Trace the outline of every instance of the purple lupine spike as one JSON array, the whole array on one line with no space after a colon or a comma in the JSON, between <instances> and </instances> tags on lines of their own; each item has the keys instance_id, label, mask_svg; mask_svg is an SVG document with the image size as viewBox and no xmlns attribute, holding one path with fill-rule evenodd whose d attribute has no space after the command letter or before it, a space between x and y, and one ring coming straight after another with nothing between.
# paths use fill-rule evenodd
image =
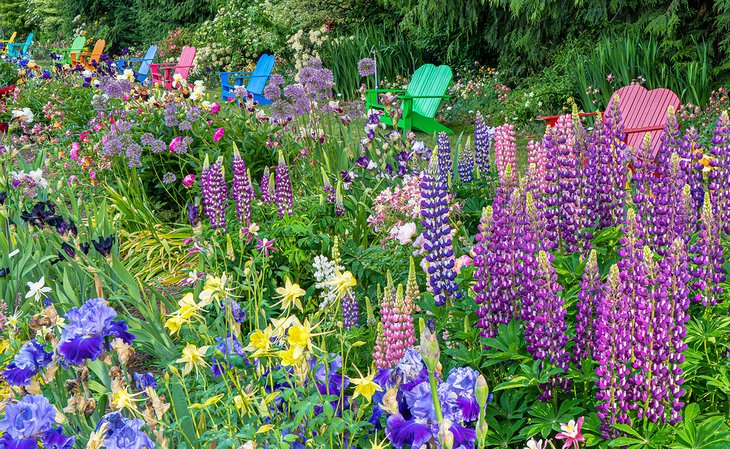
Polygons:
<instances>
[{"instance_id":1,"label":"purple lupine spike","mask_svg":"<svg viewBox=\"0 0 730 449\"><path fill-rule=\"evenodd\" d=\"M438 167L439 172L447 182L452 178L452 159L450 142L448 136L445 132L441 132L438 134L437 143Z\"/></svg>"},{"instance_id":2,"label":"purple lupine spike","mask_svg":"<svg viewBox=\"0 0 730 449\"><path fill-rule=\"evenodd\" d=\"M596 354L594 338L594 329L598 305L604 300L605 288L600 279L596 250L592 250L589 255L585 266L585 270L580 283L580 291L578 294L576 322L575 329L576 333L573 351L573 359L576 364L580 368L582 360L590 358Z\"/></svg>"},{"instance_id":3,"label":"purple lupine spike","mask_svg":"<svg viewBox=\"0 0 730 449\"><path fill-rule=\"evenodd\" d=\"M513 187L517 185L517 169L516 146L514 125L509 124L505 124L496 128L495 133L495 142L494 146L495 158L495 162L500 180L500 184ZM511 168L510 177L507 178L506 170L509 165Z\"/></svg>"},{"instance_id":4,"label":"purple lupine spike","mask_svg":"<svg viewBox=\"0 0 730 449\"><path fill-rule=\"evenodd\" d=\"M654 174L652 170L653 163L650 159L651 147L650 148L651 136L647 131L644 136L641 147L636 149L636 157L634 160L634 172L632 180L635 187L632 201L636 209L638 218L641 222L641 229L651 229L652 225L653 212L652 205L650 201L652 194L653 179Z\"/></svg>"},{"instance_id":5,"label":"purple lupine spike","mask_svg":"<svg viewBox=\"0 0 730 449\"><path fill-rule=\"evenodd\" d=\"M730 118L727 111L723 111L717 121L712 141L713 145L711 152L710 169L709 174L708 189L713 202L713 209L718 219L719 228L726 233L730 233L730 122Z\"/></svg>"},{"instance_id":6,"label":"purple lupine spike","mask_svg":"<svg viewBox=\"0 0 730 449\"><path fill-rule=\"evenodd\" d=\"M490 318L489 309L490 311L489 297L487 287L491 282L491 273L487 264L488 252L488 245L492 242L493 225L493 206L490 205L483 209L478 228L479 232L475 237L477 242L473 250L474 254L473 263L475 267L474 276L476 282L474 286L475 298L476 304L480 306L476 312L479 317L478 326L483 329L482 336L494 336L495 334Z\"/></svg>"},{"instance_id":7,"label":"purple lupine spike","mask_svg":"<svg viewBox=\"0 0 730 449\"><path fill-rule=\"evenodd\" d=\"M233 175L232 196L236 204L236 213L238 221L242 226L251 219L251 206L252 202L255 198L255 194L246 165L237 149L234 149L233 166Z\"/></svg>"},{"instance_id":8,"label":"purple lupine spike","mask_svg":"<svg viewBox=\"0 0 730 449\"><path fill-rule=\"evenodd\" d=\"M682 419L680 412L684 404L681 399L685 392L683 387L684 379L684 374L681 367L685 359L684 355L687 345L684 341L686 334L686 323L690 317L687 311L689 307L689 289L690 279L688 257L686 250L686 243L678 237L672 244L666 257L660 261L660 280L668 292L671 321L671 327L667 330L669 337L667 356L662 362L665 367L660 371L664 374L660 382L663 382L669 394L667 400L670 409L668 413L670 424L675 424ZM660 333L662 328L656 327Z\"/></svg>"},{"instance_id":9,"label":"purple lupine spike","mask_svg":"<svg viewBox=\"0 0 730 449\"><path fill-rule=\"evenodd\" d=\"M702 150L702 146L699 139L699 134L696 128L691 126L685 133L680 146L681 150L680 154L683 158L682 163L686 178L691 190L694 206L695 213L690 219L696 222L699 218L699 212L702 208L705 193L704 189L703 172L703 166L701 162L703 155Z\"/></svg>"},{"instance_id":10,"label":"purple lupine spike","mask_svg":"<svg viewBox=\"0 0 730 449\"><path fill-rule=\"evenodd\" d=\"M554 133L551 127L543 137L542 143L545 153L545 163L546 171L544 184L545 184L543 201L544 205L543 214L543 219L546 225L545 233L546 245L546 250L553 250L559 247L559 202L560 192L559 187L557 151L554 142Z\"/></svg>"},{"instance_id":11,"label":"purple lupine spike","mask_svg":"<svg viewBox=\"0 0 730 449\"><path fill-rule=\"evenodd\" d=\"M601 138L598 150L599 163L598 168L597 184L600 192L598 205L599 217L599 228L617 226L622 222L624 215L626 180L627 182L627 171L624 162L624 154L626 150L626 145L623 141L624 137L622 120L619 108L619 97L615 95L602 117L602 127Z\"/></svg>"},{"instance_id":12,"label":"purple lupine spike","mask_svg":"<svg viewBox=\"0 0 730 449\"><path fill-rule=\"evenodd\" d=\"M323 186L323 191L326 196L326 203L334 203L336 198L335 189L332 185L330 181L329 177L324 170L322 166Z\"/></svg>"},{"instance_id":13,"label":"purple lupine spike","mask_svg":"<svg viewBox=\"0 0 730 449\"><path fill-rule=\"evenodd\" d=\"M474 155L473 150L469 142L467 141L466 145L463 146L459 154L458 166L459 178L462 183L470 183L473 181L474 161Z\"/></svg>"},{"instance_id":14,"label":"purple lupine spike","mask_svg":"<svg viewBox=\"0 0 730 449\"><path fill-rule=\"evenodd\" d=\"M678 154L681 143L681 139L678 122L676 116L673 106L669 106L667 110L667 115L664 128L660 137L660 144L653 161L655 176L653 180L660 181L668 175L671 161L673 154Z\"/></svg>"},{"instance_id":15,"label":"purple lupine spike","mask_svg":"<svg viewBox=\"0 0 730 449\"><path fill-rule=\"evenodd\" d=\"M279 159L275 176L275 201L276 201L279 213L279 218L283 218L285 214L293 215L293 194L291 181L288 167L284 158L282 151L280 149L279 154Z\"/></svg>"},{"instance_id":16,"label":"purple lupine spike","mask_svg":"<svg viewBox=\"0 0 730 449\"><path fill-rule=\"evenodd\" d=\"M485 177L490 172L489 155L489 145L490 137L488 128L481 113L477 112L476 114L474 134L474 149L476 164L480 177Z\"/></svg>"},{"instance_id":17,"label":"purple lupine spike","mask_svg":"<svg viewBox=\"0 0 730 449\"><path fill-rule=\"evenodd\" d=\"M353 291L351 289L341 298L341 309L343 320L343 326L345 330L350 330L359 326L359 306L357 298Z\"/></svg>"},{"instance_id":18,"label":"purple lupine spike","mask_svg":"<svg viewBox=\"0 0 730 449\"><path fill-rule=\"evenodd\" d=\"M422 223L425 229L424 233L426 257L428 264L429 286L433 294L436 305L442 306L446 304L447 299L457 300L461 298L461 294L455 281L456 274L454 270L454 252L452 242L452 232L449 222L448 187L445 177L439 169L437 159L437 153L435 151L429 165L421 179L421 214L423 218Z\"/></svg>"},{"instance_id":19,"label":"purple lupine spike","mask_svg":"<svg viewBox=\"0 0 730 449\"><path fill-rule=\"evenodd\" d=\"M557 275L551 263L552 255L541 250L538 254L538 265L535 281L535 302L533 306L533 316L525 322L525 338L528 350L533 355L533 359L547 361L566 372L568 371L568 363L570 358L566 348L568 340L564 303L559 293L562 287L557 281ZM541 387L540 400L547 401L552 398L555 387L559 387L567 391L570 386L570 381L558 376L550 379L550 383Z\"/></svg>"},{"instance_id":20,"label":"purple lupine spike","mask_svg":"<svg viewBox=\"0 0 730 449\"><path fill-rule=\"evenodd\" d=\"M692 264L690 270L693 280L691 287L695 292L692 302L701 304L705 306L716 305L723 291L721 283L726 280L723 267L724 262L723 251L718 219L713 210L710 193L706 191L701 212L697 239L692 248Z\"/></svg>"},{"instance_id":21,"label":"purple lupine spike","mask_svg":"<svg viewBox=\"0 0 730 449\"><path fill-rule=\"evenodd\" d=\"M266 203L270 203L273 202L273 196L274 192L270 188L270 171L269 167L265 167L260 184L261 196L261 200Z\"/></svg>"},{"instance_id":22,"label":"purple lupine spike","mask_svg":"<svg viewBox=\"0 0 730 449\"><path fill-rule=\"evenodd\" d=\"M208 155L206 155L204 161L200 179L201 185L201 198L203 206L203 210L205 217L211 220L212 215L212 208L211 201L212 197L210 185L210 164Z\"/></svg>"},{"instance_id":23,"label":"purple lupine spike","mask_svg":"<svg viewBox=\"0 0 730 449\"><path fill-rule=\"evenodd\" d=\"M612 439L619 436L614 424L630 424L630 420L625 395L620 383L626 376L625 372L631 361L631 347L625 343L630 337L629 330L630 318L623 308L622 304L624 296L620 278L621 274L617 264L610 267L606 285L606 294L602 296L602 301L597 304L596 319L594 326L595 338L597 387L596 400L597 415L600 421L599 429L604 439Z\"/></svg>"},{"instance_id":24,"label":"purple lupine spike","mask_svg":"<svg viewBox=\"0 0 730 449\"><path fill-rule=\"evenodd\" d=\"M538 190L533 196L541 196L545 190L546 186L546 157L545 150L541 142L531 140L527 142L528 156L528 163L530 166L534 165L534 170L529 173L531 177L530 182L534 183Z\"/></svg>"},{"instance_id":25,"label":"purple lupine spike","mask_svg":"<svg viewBox=\"0 0 730 449\"><path fill-rule=\"evenodd\" d=\"M225 233L226 221L226 203L228 199L228 187L225 179L223 166L221 157L214 163L210 167L207 173L207 179L204 183L206 193L204 201L206 215L211 224L211 229L220 229Z\"/></svg>"},{"instance_id":26,"label":"purple lupine spike","mask_svg":"<svg viewBox=\"0 0 730 449\"><path fill-rule=\"evenodd\" d=\"M603 128L601 114L598 113L593 131L588 138L583 159L584 161L582 186L583 184L583 193L580 198L580 210L583 215L582 224L583 227L584 249L590 248L593 237L593 228L600 228L599 218L600 214L599 207L599 198L600 192L598 180L599 171L599 154L598 150L602 137Z\"/></svg>"}]
</instances>

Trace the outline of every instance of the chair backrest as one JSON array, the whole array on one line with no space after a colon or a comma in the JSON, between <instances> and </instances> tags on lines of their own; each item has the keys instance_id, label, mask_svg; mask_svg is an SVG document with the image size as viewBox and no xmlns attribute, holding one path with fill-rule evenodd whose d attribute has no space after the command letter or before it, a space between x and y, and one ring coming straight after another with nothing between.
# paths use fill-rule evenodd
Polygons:
<instances>
[{"instance_id":1,"label":"chair backrest","mask_svg":"<svg viewBox=\"0 0 730 449\"><path fill-rule=\"evenodd\" d=\"M137 73L145 77L149 74L150 69L150 65L155 58L158 47L155 45L151 45L146 52L143 60L141 63Z\"/></svg>"},{"instance_id":2,"label":"chair backrest","mask_svg":"<svg viewBox=\"0 0 730 449\"><path fill-rule=\"evenodd\" d=\"M23 47L23 54L27 54L29 46L30 46L33 40L34 36L34 34L30 32Z\"/></svg>"},{"instance_id":3,"label":"chair backrest","mask_svg":"<svg viewBox=\"0 0 730 449\"><path fill-rule=\"evenodd\" d=\"M406 91L406 95L417 96L429 96L440 97L445 95L453 76L451 68L445 65L435 66L432 64L425 64L416 70L413 75ZM413 100L413 111L425 117L434 118L441 102L441 98L422 98Z\"/></svg>"},{"instance_id":4,"label":"chair backrest","mask_svg":"<svg viewBox=\"0 0 730 449\"><path fill-rule=\"evenodd\" d=\"M192 68L193 63L196 53L196 48L191 46L185 46L182 51L180 58L178 62L178 66L175 71L175 73L180 74L186 80L189 73Z\"/></svg>"},{"instance_id":5,"label":"chair backrest","mask_svg":"<svg viewBox=\"0 0 730 449\"><path fill-rule=\"evenodd\" d=\"M625 129L632 129L653 126L663 126L666 120L668 107L673 106L676 112L680 105L680 100L674 92L665 88L649 90L639 85L629 85L619 89L613 94L619 96L619 108ZM635 133L627 135L627 144L638 149L643 143L645 133ZM660 145L661 131L653 131L651 135L651 147L655 155Z\"/></svg>"},{"instance_id":6,"label":"chair backrest","mask_svg":"<svg viewBox=\"0 0 730 449\"><path fill-rule=\"evenodd\" d=\"M8 40L7 43L13 43L17 35L17 32L13 32L11 36Z\"/></svg>"},{"instance_id":7,"label":"chair backrest","mask_svg":"<svg viewBox=\"0 0 730 449\"><path fill-rule=\"evenodd\" d=\"M262 95L269 76L273 68L275 61L274 55L263 54L259 59L246 88L247 91L256 94Z\"/></svg>"},{"instance_id":8,"label":"chair backrest","mask_svg":"<svg viewBox=\"0 0 730 449\"><path fill-rule=\"evenodd\" d=\"M94 60L98 62L100 61L101 54L103 53L105 46L105 40L97 40L91 53L90 60Z\"/></svg>"},{"instance_id":9,"label":"chair backrest","mask_svg":"<svg viewBox=\"0 0 730 449\"><path fill-rule=\"evenodd\" d=\"M86 38L82 36L77 36L73 41L70 47L69 46L71 53L75 53L82 52L84 46L86 42Z\"/></svg>"}]
</instances>

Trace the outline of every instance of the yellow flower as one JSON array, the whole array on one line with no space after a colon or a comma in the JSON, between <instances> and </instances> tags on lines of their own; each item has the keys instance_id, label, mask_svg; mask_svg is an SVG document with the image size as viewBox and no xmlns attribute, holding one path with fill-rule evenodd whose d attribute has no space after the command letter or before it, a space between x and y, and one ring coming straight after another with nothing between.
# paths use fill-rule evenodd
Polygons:
<instances>
[{"instance_id":1,"label":"yellow flower","mask_svg":"<svg viewBox=\"0 0 730 449\"><path fill-rule=\"evenodd\" d=\"M301 360L303 360L302 353L301 351L297 351L297 346L292 346L287 350L278 351L277 354L282 360L282 366L291 366L296 364Z\"/></svg>"},{"instance_id":2,"label":"yellow flower","mask_svg":"<svg viewBox=\"0 0 730 449\"><path fill-rule=\"evenodd\" d=\"M282 304L284 310L289 310L292 306L296 306L299 310L303 312L303 307L300 299L307 293L297 284L292 284L288 276L285 281L285 287L280 287L275 290L279 295L280 301L275 304Z\"/></svg>"},{"instance_id":3,"label":"yellow flower","mask_svg":"<svg viewBox=\"0 0 730 449\"><path fill-rule=\"evenodd\" d=\"M185 365L182 370L183 375L189 374L194 367L197 370L199 366L207 366L207 364L203 358L210 346L203 346L199 348L192 344L188 343L182 351L182 357L176 360L176 363L184 363Z\"/></svg>"},{"instance_id":4,"label":"yellow flower","mask_svg":"<svg viewBox=\"0 0 730 449\"><path fill-rule=\"evenodd\" d=\"M338 298L340 298L351 288L356 286L357 282L352 273L349 271L342 273L338 270L336 274L336 278L326 283L328 285L334 287L334 291L337 295Z\"/></svg>"},{"instance_id":5,"label":"yellow flower","mask_svg":"<svg viewBox=\"0 0 730 449\"><path fill-rule=\"evenodd\" d=\"M135 403L135 395L131 394L124 388L118 391L113 395L112 402L114 406L117 410L127 409L135 413L137 409Z\"/></svg>"},{"instance_id":6,"label":"yellow flower","mask_svg":"<svg viewBox=\"0 0 730 449\"><path fill-rule=\"evenodd\" d=\"M226 294L226 287L227 277L225 274L220 277L209 275L206 278L205 286L200 294L201 307L204 307L215 299L221 298L225 298Z\"/></svg>"},{"instance_id":7,"label":"yellow flower","mask_svg":"<svg viewBox=\"0 0 730 449\"><path fill-rule=\"evenodd\" d=\"M362 377L355 379L350 379L356 386L354 392L353 399L359 396L363 396L369 404L370 403L375 392L379 391L383 391L381 387L375 383L373 381L375 374L376 373L372 373L365 377L364 378L358 369L358 374Z\"/></svg>"},{"instance_id":8,"label":"yellow flower","mask_svg":"<svg viewBox=\"0 0 730 449\"><path fill-rule=\"evenodd\" d=\"M258 329L251 334L249 338L249 344L245 349L249 351L260 352L265 352L270 348L272 331L271 327L267 325L267 328L263 330Z\"/></svg>"},{"instance_id":9,"label":"yellow flower","mask_svg":"<svg viewBox=\"0 0 730 449\"><path fill-rule=\"evenodd\" d=\"M181 329L182 325L190 322L192 318L197 318L202 319L202 316L197 312L200 310L200 306L195 301L192 293L186 293L178 303L180 309L171 315L165 323L165 326L172 335L176 333Z\"/></svg>"},{"instance_id":10,"label":"yellow flower","mask_svg":"<svg viewBox=\"0 0 730 449\"><path fill-rule=\"evenodd\" d=\"M1 339L0 342L0 354L5 352L10 346L9 340L5 339Z\"/></svg>"},{"instance_id":11,"label":"yellow flower","mask_svg":"<svg viewBox=\"0 0 730 449\"><path fill-rule=\"evenodd\" d=\"M274 326L272 336L277 339L280 339L286 335L287 329L292 326L300 324L299 319L295 316L288 316L283 319L271 318L271 322Z\"/></svg>"}]
</instances>

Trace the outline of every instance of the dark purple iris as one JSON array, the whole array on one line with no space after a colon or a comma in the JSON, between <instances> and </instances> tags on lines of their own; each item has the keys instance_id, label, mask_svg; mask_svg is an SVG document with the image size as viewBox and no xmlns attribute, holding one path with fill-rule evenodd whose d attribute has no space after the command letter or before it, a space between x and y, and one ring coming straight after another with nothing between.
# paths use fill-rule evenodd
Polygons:
<instances>
[{"instance_id":1,"label":"dark purple iris","mask_svg":"<svg viewBox=\"0 0 730 449\"><path fill-rule=\"evenodd\" d=\"M6 369L2 373L5 380L11 385L17 386L28 385L31 379L35 375L52 361L53 353L45 351L43 345L33 340L24 344L15 356L12 362L7 365Z\"/></svg>"},{"instance_id":2,"label":"dark purple iris","mask_svg":"<svg viewBox=\"0 0 730 449\"><path fill-rule=\"evenodd\" d=\"M110 236L108 237L100 237L96 240L92 240L91 244L92 243L97 252L98 252L104 257L110 256L114 243L114 236Z\"/></svg>"}]
</instances>

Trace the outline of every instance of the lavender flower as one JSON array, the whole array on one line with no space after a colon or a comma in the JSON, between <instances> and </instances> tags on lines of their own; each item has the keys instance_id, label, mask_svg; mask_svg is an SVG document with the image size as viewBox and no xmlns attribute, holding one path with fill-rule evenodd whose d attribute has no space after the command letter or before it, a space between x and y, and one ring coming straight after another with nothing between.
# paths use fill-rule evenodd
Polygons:
<instances>
[{"instance_id":1,"label":"lavender flower","mask_svg":"<svg viewBox=\"0 0 730 449\"><path fill-rule=\"evenodd\" d=\"M261 196L261 200L265 203L269 203L273 202L274 196L274 190L270 189L270 171L269 167L265 167L261 180L260 184Z\"/></svg>"},{"instance_id":2,"label":"lavender flower","mask_svg":"<svg viewBox=\"0 0 730 449\"><path fill-rule=\"evenodd\" d=\"M285 214L293 215L293 195L291 181L288 167L284 158L282 151L280 149L279 154L279 161L276 170L276 182L274 195L279 213L279 218L283 218Z\"/></svg>"},{"instance_id":3,"label":"lavender flower","mask_svg":"<svg viewBox=\"0 0 730 449\"><path fill-rule=\"evenodd\" d=\"M226 221L225 213L226 211L226 203L228 199L228 188L225 180L224 171L222 163L222 157L219 157L217 161L209 166L208 158L206 156L201 177L201 191L204 209L204 213L209 220L211 225L211 230L220 229L225 233Z\"/></svg>"},{"instance_id":4,"label":"lavender flower","mask_svg":"<svg viewBox=\"0 0 730 449\"><path fill-rule=\"evenodd\" d=\"M701 212L699 231L696 242L692 246L692 262L690 270L693 280L691 287L695 292L692 301L696 303L700 303L705 306L717 304L718 300L723 291L722 284L726 279L723 268L724 260L721 239L720 226L716 215L713 210L710 193L706 191Z\"/></svg>"},{"instance_id":5,"label":"lavender flower","mask_svg":"<svg viewBox=\"0 0 730 449\"><path fill-rule=\"evenodd\" d=\"M255 198L255 194L245 162L242 159L238 150L234 148L233 167L233 175L232 196L236 204L236 213L239 224L243 226L247 222L251 220L251 203Z\"/></svg>"},{"instance_id":6,"label":"lavender flower","mask_svg":"<svg viewBox=\"0 0 730 449\"><path fill-rule=\"evenodd\" d=\"M712 140L713 146L711 151L712 157L709 164L710 170L708 174L709 179L708 184L708 188L713 204L713 209L717 217L720 229L726 233L730 233L730 118L727 111L723 111L718 119L714 132L714 136Z\"/></svg>"},{"instance_id":7,"label":"lavender flower","mask_svg":"<svg viewBox=\"0 0 730 449\"><path fill-rule=\"evenodd\" d=\"M585 270L580 283L580 291L578 295L576 323L575 328L576 333L573 359L580 368L582 359L587 359L596 353L594 339L594 330L596 319L597 309L599 305L604 299L605 289L600 280L600 274L598 269L597 256L595 250L591 250L585 266Z\"/></svg>"},{"instance_id":8,"label":"lavender flower","mask_svg":"<svg viewBox=\"0 0 730 449\"><path fill-rule=\"evenodd\" d=\"M25 395L20 401L9 403L5 409L5 416L0 422L0 432L4 433L0 439L0 447L11 449L30 449L40 447L62 449L71 449L76 438L63 436L61 427L54 427L57 411L43 395Z\"/></svg>"},{"instance_id":9,"label":"lavender flower","mask_svg":"<svg viewBox=\"0 0 730 449\"><path fill-rule=\"evenodd\" d=\"M2 373L5 380L11 385L15 386L28 385L32 377L51 362L53 356L53 352L46 352L43 346L32 339L24 344L15 356L12 362L7 365L6 369Z\"/></svg>"},{"instance_id":10,"label":"lavender flower","mask_svg":"<svg viewBox=\"0 0 730 449\"><path fill-rule=\"evenodd\" d=\"M437 144L438 166L439 174L448 182L452 177L452 162L450 142L446 133L442 132L438 134Z\"/></svg>"},{"instance_id":11,"label":"lavender flower","mask_svg":"<svg viewBox=\"0 0 730 449\"><path fill-rule=\"evenodd\" d=\"M174 183L177 179L175 174L171 172L166 172L163 176L162 180L163 184L168 185Z\"/></svg>"},{"instance_id":12,"label":"lavender flower","mask_svg":"<svg viewBox=\"0 0 730 449\"><path fill-rule=\"evenodd\" d=\"M371 58L362 58L358 63L358 72L361 77L366 77L375 74L376 68L376 61Z\"/></svg>"},{"instance_id":13,"label":"lavender flower","mask_svg":"<svg viewBox=\"0 0 730 449\"><path fill-rule=\"evenodd\" d=\"M341 298L341 309L343 320L343 325L345 330L350 330L359 326L359 319L360 315L358 301L356 296L352 290L350 290Z\"/></svg>"},{"instance_id":14,"label":"lavender flower","mask_svg":"<svg viewBox=\"0 0 730 449\"><path fill-rule=\"evenodd\" d=\"M516 186L517 182L517 168L516 149L514 125L506 124L496 128L494 141L495 163L499 175L500 183L506 186ZM506 175L506 168L511 167L510 179Z\"/></svg>"},{"instance_id":15,"label":"lavender flower","mask_svg":"<svg viewBox=\"0 0 730 449\"><path fill-rule=\"evenodd\" d=\"M474 157L473 150L469 141L462 149L459 155L458 168L459 174L459 178L462 183L470 183L473 181Z\"/></svg>"},{"instance_id":16,"label":"lavender flower","mask_svg":"<svg viewBox=\"0 0 730 449\"><path fill-rule=\"evenodd\" d=\"M701 162L703 156L702 147L697 129L692 126L686 131L681 143L681 149L680 154L683 159L682 164L689 184L694 205L695 214L689 219L693 222L699 220L699 214L702 208L705 195L703 169L704 167Z\"/></svg>"}]
</instances>

